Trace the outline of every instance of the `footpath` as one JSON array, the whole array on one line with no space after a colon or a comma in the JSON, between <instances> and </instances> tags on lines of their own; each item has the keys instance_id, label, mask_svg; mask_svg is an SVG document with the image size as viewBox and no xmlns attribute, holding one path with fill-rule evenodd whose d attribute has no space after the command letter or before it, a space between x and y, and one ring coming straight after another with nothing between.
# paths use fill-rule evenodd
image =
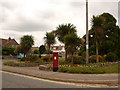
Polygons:
<instances>
[{"instance_id":1,"label":"footpath","mask_svg":"<svg viewBox=\"0 0 120 90\"><path fill-rule=\"evenodd\" d=\"M76 83L80 83L95 84L104 84L109 85L118 86L118 76L117 72L116 74L75 74L63 73L59 72L47 71L38 70L40 69L37 67L15 67L7 66L3 65L2 68L3 72L4 71L15 73L26 75L35 77L45 79L57 81L67 82Z\"/></svg>"}]
</instances>

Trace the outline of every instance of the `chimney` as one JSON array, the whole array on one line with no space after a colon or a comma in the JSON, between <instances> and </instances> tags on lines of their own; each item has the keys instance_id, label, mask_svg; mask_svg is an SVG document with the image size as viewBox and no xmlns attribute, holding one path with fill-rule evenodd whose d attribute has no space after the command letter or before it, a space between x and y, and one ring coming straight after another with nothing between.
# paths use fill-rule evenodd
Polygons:
<instances>
[{"instance_id":1,"label":"chimney","mask_svg":"<svg viewBox=\"0 0 120 90\"><path fill-rule=\"evenodd\" d=\"M9 37L8 39L10 42L11 38L11 37Z\"/></svg>"}]
</instances>

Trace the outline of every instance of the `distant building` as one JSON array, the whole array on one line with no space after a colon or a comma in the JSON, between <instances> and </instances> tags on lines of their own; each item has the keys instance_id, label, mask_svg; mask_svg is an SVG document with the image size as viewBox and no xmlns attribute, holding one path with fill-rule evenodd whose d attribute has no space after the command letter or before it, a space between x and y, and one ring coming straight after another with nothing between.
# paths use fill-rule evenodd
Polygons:
<instances>
[{"instance_id":1,"label":"distant building","mask_svg":"<svg viewBox=\"0 0 120 90\"><path fill-rule=\"evenodd\" d=\"M58 46L52 46L51 45L50 50L54 52L58 52L60 56L64 57L65 53L65 49L64 46L60 45Z\"/></svg>"},{"instance_id":2,"label":"distant building","mask_svg":"<svg viewBox=\"0 0 120 90\"><path fill-rule=\"evenodd\" d=\"M39 47L33 47L32 46L31 51L39 50Z\"/></svg>"},{"instance_id":3,"label":"distant building","mask_svg":"<svg viewBox=\"0 0 120 90\"><path fill-rule=\"evenodd\" d=\"M56 52L65 52L64 46L60 45L58 46L51 46L50 49L51 51Z\"/></svg>"},{"instance_id":4,"label":"distant building","mask_svg":"<svg viewBox=\"0 0 120 90\"><path fill-rule=\"evenodd\" d=\"M11 37L10 37L7 39L0 38L0 47L11 47L16 48L17 45L19 45L15 39L11 39Z\"/></svg>"}]
</instances>

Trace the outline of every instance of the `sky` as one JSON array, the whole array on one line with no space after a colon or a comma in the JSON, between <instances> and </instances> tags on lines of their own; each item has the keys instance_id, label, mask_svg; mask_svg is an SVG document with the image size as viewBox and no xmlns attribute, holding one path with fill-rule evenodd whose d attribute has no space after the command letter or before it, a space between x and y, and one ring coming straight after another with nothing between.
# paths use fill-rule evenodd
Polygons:
<instances>
[{"instance_id":1,"label":"sky","mask_svg":"<svg viewBox=\"0 0 120 90\"><path fill-rule=\"evenodd\" d=\"M0 33L0 38L4 38L6 39L10 37L16 39L16 40L19 44L20 40L20 38L24 35L32 35L34 38L35 43L34 46L39 46L45 43L43 37L45 37L45 33L54 30L56 30L56 27L61 24L65 24L70 23L75 25L73 26L76 26L78 36L81 37L86 34L86 9L85 2L86 0L0 0L0 29L1 35ZM120 0L88 0L89 1L88 6L89 10L88 8L89 28L90 30L91 26L91 20L94 14L95 15L99 15L105 12L108 13L112 14L116 19L118 22L118 1ZM56 45L61 44L57 40Z\"/></svg>"}]
</instances>

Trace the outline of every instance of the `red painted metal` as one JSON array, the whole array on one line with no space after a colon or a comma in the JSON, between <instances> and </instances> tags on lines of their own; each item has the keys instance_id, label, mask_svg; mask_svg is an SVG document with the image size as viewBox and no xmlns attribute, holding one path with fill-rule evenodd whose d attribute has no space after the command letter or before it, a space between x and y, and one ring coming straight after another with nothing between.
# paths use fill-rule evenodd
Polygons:
<instances>
[{"instance_id":1,"label":"red painted metal","mask_svg":"<svg viewBox=\"0 0 120 90\"><path fill-rule=\"evenodd\" d=\"M58 66L58 52L53 52L53 68L59 67Z\"/></svg>"}]
</instances>

